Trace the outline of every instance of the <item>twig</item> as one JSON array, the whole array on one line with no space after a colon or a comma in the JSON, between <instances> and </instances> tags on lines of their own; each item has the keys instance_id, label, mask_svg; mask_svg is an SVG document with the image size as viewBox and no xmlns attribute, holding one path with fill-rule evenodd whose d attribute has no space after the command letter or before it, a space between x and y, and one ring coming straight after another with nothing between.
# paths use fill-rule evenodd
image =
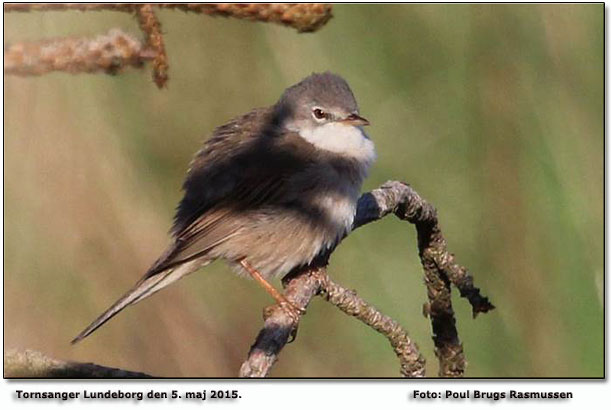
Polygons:
<instances>
[{"instance_id":1,"label":"twig","mask_svg":"<svg viewBox=\"0 0 611 410\"><path fill-rule=\"evenodd\" d=\"M474 317L481 312L487 312L495 308L487 298L482 296L473 284L473 278L466 269L454 262L454 256L447 251L447 244L439 228L436 209L419 196L409 185L395 181L389 181L379 188L361 197L354 225L355 229L364 224L380 218L392 212L401 219L415 224L417 230L419 253L424 270L429 301L424 310L431 320L436 353L440 364L439 375L443 377L459 377L463 375L466 365L463 349L459 339L451 299L450 283L454 284L459 290L462 297L466 297L471 304Z\"/></svg>"},{"instance_id":2,"label":"twig","mask_svg":"<svg viewBox=\"0 0 611 410\"><path fill-rule=\"evenodd\" d=\"M103 71L110 74L114 74L129 66L136 67L142 67L143 63L153 57L137 39L117 29L113 29L106 34L91 38L61 38L29 43L17 43L4 48L4 73L18 75L39 75L54 71L63 71L71 73L89 73Z\"/></svg>"},{"instance_id":3,"label":"twig","mask_svg":"<svg viewBox=\"0 0 611 410\"><path fill-rule=\"evenodd\" d=\"M400 362L400 373L405 377L424 377L425 373L425 359L420 353L416 344L412 342L407 333L396 321L380 312L374 307L370 305L358 296L355 291L349 290L332 281L326 274L324 278L323 289L325 299L337 307L346 314L354 316L375 330L387 337L392 347Z\"/></svg>"},{"instance_id":4,"label":"twig","mask_svg":"<svg viewBox=\"0 0 611 410\"><path fill-rule=\"evenodd\" d=\"M161 25L150 4L144 4L137 8L137 13L138 20L141 30L145 33L147 46L151 48L155 53L155 57L153 61L153 70L152 75L154 81L159 88L163 88L168 80L168 76L167 72L169 67L167 55L165 49L163 37L161 31Z\"/></svg>"},{"instance_id":5,"label":"twig","mask_svg":"<svg viewBox=\"0 0 611 410\"><path fill-rule=\"evenodd\" d=\"M218 16L231 17L255 21L271 22L281 24L295 28L300 32L313 32L322 27L332 16L332 6L327 4L201 4L161 3L152 5L161 8L174 9L212 16ZM4 12L55 11L71 10L90 11L100 11L105 10L127 12L134 12L141 6L137 4L111 4L107 3L89 4L66 4L58 3L26 4L16 3L4 5Z\"/></svg>"},{"instance_id":6,"label":"twig","mask_svg":"<svg viewBox=\"0 0 611 410\"><path fill-rule=\"evenodd\" d=\"M388 338L400 362L401 367L400 372L404 377L423 377L425 360L420 354L416 345L412 343L404 329L395 321L379 312L375 307L369 305L354 292L344 288L331 280L326 273L326 258L321 258L313 266L302 268L289 274L284 280L286 298L300 308L305 308L316 294L324 294L325 299L347 314L352 315ZM277 305L274 305L265 319L265 323L240 370L240 377L266 377L277 359L278 355L289 339L291 333L296 331L298 324Z\"/></svg>"},{"instance_id":7,"label":"twig","mask_svg":"<svg viewBox=\"0 0 611 410\"><path fill-rule=\"evenodd\" d=\"M91 363L83 363L59 360L50 358L39 352L31 350L20 351L14 350L9 350L4 355L4 376L10 378L146 378L153 377L146 374L102 366Z\"/></svg>"}]
</instances>

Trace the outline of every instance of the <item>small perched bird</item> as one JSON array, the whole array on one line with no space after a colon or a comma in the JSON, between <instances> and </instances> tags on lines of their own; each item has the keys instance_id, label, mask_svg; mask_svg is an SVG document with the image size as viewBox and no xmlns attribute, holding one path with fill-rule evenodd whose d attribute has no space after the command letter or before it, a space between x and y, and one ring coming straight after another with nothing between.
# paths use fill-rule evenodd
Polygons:
<instances>
[{"instance_id":1,"label":"small perched bird","mask_svg":"<svg viewBox=\"0 0 611 410\"><path fill-rule=\"evenodd\" d=\"M266 279L287 274L293 269L310 263L315 257L332 249L351 229L362 184L375 157L374 145L362 128L370 123L359 115L357 103L347 82L340 76L326 72L309 76L286 90L274 106L253 110L217 128L194 158L183 185L184 196L177 208L172 231L174 241L135 286L78 335L71 343L82 340L123 309L144 299L181 278L216 259L224 259L240 273L253 277L291 314L302 313L268 283Z\"/></svg>"}]
</instances>

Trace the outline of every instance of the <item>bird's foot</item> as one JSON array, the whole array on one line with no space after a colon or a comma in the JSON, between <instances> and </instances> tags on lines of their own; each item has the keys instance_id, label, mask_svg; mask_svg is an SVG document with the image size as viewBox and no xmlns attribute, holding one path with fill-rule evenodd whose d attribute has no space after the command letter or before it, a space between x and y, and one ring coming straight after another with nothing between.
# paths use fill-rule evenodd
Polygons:
<instances>
[{"instance_id":1,"label":"bird's foot","mask_svg":"<svg viewBox=\"0 0 611 410\"><path fill-rule=\"evenodd\" d=\"M298 323L302 315L305 315L306 311L304 308L299 307L287 300L284 301L280 303L280 307L289 315L293 322L294 323Z\"/></svg>"},{"instance_id":2,"label":"bird's foot","mask_svg":"<svg viewBox=\"0 0 611 410\"><path fill-rule=\"evenodd\" d=\"M298 307L286 299L277 302L277 304L268 306L264 310L263 318L266 320L272 315L277 308L283 309L281 310L288 315L293 323L298 323L302 315L305 315L306 311L305 309Z\"/></svg>"},{"instance_id":3,"label":"bird's foot","mask_svg":"<svg viewBox=\"0 0 611 410\"><path fill-rule=\"evenodd\" d=\"M306 310L297 306L285 299L277 303L279 304L272 305L265 308L263 314L264 320L267 320L277 309L281 309L291 320L291 329L289 337L288 343L292 343L296 338L300 317L306 313Z\"/></svg>"}]
</instances>

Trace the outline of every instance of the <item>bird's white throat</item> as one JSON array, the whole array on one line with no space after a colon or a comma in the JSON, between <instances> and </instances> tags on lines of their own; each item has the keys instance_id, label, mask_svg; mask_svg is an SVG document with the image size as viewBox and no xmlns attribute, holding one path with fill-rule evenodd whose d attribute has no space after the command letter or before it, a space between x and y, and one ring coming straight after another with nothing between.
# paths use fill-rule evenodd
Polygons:
<instances>
[{"instance_id":1,"label":"bird's white throat","mask_svg":"<svg viewBox=\"0 0 611 410\"><path fill-rule=\"evenodd\" d=\"M351 125L338 123L330 123L315 127L302 128L297 131L300 136L318 148L336 153L345 156L354 158L364 163L368 166L374 161L376 156L373 142L366 136L362 129Z\"/></svg>"}]
</instances>

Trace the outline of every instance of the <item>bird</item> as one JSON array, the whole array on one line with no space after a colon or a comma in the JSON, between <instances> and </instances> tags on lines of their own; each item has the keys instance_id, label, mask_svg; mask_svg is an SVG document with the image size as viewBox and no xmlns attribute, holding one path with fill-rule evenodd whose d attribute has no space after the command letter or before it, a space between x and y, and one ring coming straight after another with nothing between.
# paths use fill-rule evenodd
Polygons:
<instances>
[{"instance_id":1,"label":"bird","mask_svg":"<svg viewBox=\"0 0 611 410\"><path fill-rule=\"evenodd\" d=\"M296 268L308 265L316 258L332 250L351 229L362 185L376 157L374 144L362 128L370 122L360 115L355 97L347 82L341 76L328 72L313 73L285 90L275 104L262 108L257 108L216 128L192 160L183 185L184 195L177 207L171 231L172 240L169 246L136 284L72 340L73 344L82 340L128 306L135 304L191 273L218 259L224 260L240 275L254 278L291 316L305 313L292 304L268 282L271 278L284 276Z\"/></svg>"}]
</instances>

